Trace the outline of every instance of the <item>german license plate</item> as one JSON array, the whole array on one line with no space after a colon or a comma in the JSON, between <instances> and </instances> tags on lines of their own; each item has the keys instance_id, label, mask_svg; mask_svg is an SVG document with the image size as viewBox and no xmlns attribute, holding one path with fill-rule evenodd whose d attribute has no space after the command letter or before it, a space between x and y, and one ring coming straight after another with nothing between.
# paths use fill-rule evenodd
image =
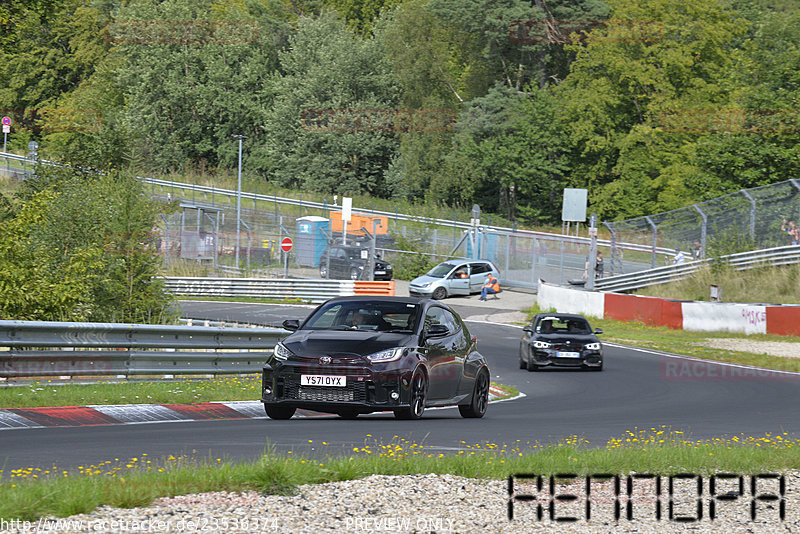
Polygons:
<instances>
[{"instance_id":1,"label":"german license plate","mask_svg":"<svg viewBox=\"0 0 800 534\"><path fill-rule=\"evenodd\" d=\"M386 271L384 270L377 270L373 272L376 274L386 274Z\"/></svg>"},{"instance_id":2,"label":"german license plate","mask_svg":"<svg viewBox=\"0 0 800 534\"><path fill-rule=\"evenodd\" d=\"M301 386L317 386L340 387L346 387L346 376L316 375L301 375Z\"/></svg>"},{"instance_id":3,"label":"german license plate","mask_svg":"<svg viewBox=\"0 0 800 534\"><path fill-rule=\"evenodd\" d=\"M581 353L577 352L570 352L558 351L556 355L556 357L561 358L579 358Z\"/></svg>"}]
</instances>

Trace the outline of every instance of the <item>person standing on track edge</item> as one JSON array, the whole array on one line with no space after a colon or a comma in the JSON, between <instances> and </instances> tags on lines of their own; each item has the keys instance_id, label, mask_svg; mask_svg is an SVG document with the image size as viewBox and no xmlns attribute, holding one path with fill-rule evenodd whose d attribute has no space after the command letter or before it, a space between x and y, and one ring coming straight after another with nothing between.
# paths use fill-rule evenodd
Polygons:
<instances>
[{"instance_id":1,"label":"person standing on track edge","mask_svg":"<svg viewBox=\"0 0 800 534\"><path fill-rule=\"evenodd\" d=\"M603 257L601 251L597 251L595 269L595 275L597 279L603 278L604 270L604 262Z\"/></svg>"},{"instance_id":2,"label":"person standing on track edge","mask_svg":"<svg viewBox=\"0 0 800 534\"><path fill-rule=\"evenodd\" d=\"M481 292L480 301L486 301L487 294L496 294L500 292L499 282L497 278L496 278L490 273L486 281L482 287Z\"/></svg>"}]
</instances>

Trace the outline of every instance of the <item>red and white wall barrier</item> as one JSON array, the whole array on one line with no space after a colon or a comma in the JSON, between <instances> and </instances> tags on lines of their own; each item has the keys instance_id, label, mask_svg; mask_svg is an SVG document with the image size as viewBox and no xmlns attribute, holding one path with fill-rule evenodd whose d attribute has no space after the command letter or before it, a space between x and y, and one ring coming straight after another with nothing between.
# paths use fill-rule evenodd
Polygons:
<instances>
[{"instance_id":1,"label":"red and white wall barrier","mask_svg":"<svg viewBox=\"0 0 800 534\"><path fill-rule=\"evenodd\" d=\"M683 301L671 300L654 297L585 291L539 282L538 304L541 309L554 309L562 313L577 313L589 316L627 321L638 321L657 326L698 331L722 331L755 334L800 335L800 306L786 305L776 306L750 304Z\"/></svg>"}]
</instances>

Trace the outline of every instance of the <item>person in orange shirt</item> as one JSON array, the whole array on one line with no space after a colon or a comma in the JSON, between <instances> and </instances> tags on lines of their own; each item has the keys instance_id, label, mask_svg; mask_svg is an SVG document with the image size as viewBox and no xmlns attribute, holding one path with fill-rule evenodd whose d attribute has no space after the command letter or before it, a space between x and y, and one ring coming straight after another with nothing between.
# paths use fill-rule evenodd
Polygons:
<instances>
[{"instance_id":1,"label":"person in orange shirt","mask_svg":"<svg viewBox=\"0 0 800 534\"><path fill-rule=\"evenodd\" d=\"M490 273L484 285L482 286L481 293L480 301L486 301L487 295L492 294L496 294L500 292L499 280Z\"/></svg>"}]
</instances>

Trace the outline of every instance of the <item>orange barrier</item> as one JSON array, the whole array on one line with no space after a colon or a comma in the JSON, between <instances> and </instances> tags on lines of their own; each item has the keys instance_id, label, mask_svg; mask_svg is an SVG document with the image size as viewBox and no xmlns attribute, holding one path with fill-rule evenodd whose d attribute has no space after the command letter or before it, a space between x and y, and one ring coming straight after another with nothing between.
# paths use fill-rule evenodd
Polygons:
<instances>
[{"instance_id":1,"label":"orange barrier","mask_svg":"<svg viewBox=\"0 0 800 534\"><path fill-rule=\"evenodd\" d=\"M354 283L354 294L359 295L378 295L395 296L395 281L364 281L356 280Z\"/></svg>"}]
</instances>

